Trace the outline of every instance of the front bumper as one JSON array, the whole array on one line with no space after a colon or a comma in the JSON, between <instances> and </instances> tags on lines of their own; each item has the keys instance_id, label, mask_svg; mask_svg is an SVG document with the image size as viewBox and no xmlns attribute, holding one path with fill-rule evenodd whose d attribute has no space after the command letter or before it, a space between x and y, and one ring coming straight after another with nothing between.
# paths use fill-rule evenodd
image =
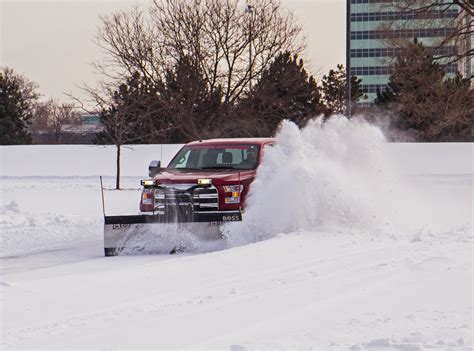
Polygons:
<instances>
[{"instance_id":1,"label":"front bumper","mask_svg":"<svg viewBox=\"0 0 474 351\"><path fill-rule=\"evenodd\" d=\"M196 222L200 223L204 222L217 223L231 222L242 221L242 211L214 211L216 212L194 213L184 216L168 216L170 215L152 213L148 214L133 215L113 216L104 216L105 225L119 225L134 224L157 223L191 223Z\"/></svg>"}]
</instances>

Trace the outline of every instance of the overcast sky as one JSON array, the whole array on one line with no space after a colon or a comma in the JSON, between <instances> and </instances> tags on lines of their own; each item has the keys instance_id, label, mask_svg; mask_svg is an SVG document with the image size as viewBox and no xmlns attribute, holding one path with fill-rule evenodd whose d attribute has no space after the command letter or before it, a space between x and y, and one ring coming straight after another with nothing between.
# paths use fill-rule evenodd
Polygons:
<instances>
[{"instance_id":1,"label":"overcast sky","mask_svg":"<svg viewBox=\"0 0 474 351\"><path fill-rule=\"evenodd\" d=\"M51 97L63 101L67 100L64 91L83 98L83 93L79 87L85 83L92 85L98 79L89 63L95 60L100 60L102 54L93 41L100 23L99 16L121 9L127 9L136 4L144 6L151 0L0 0L0 66L9 66L39 84L43 100ZM304 57L311 73L319 77L339 63L345 63L345 0L283 0L284 5L292 11L303 27L307 40L307 49Z\"/></svg>"}]
</instances>

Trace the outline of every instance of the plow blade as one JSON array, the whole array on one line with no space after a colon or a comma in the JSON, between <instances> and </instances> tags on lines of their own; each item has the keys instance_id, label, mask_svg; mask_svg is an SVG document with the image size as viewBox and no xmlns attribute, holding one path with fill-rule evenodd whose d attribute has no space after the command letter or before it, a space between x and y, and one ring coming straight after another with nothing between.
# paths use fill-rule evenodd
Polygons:
<instances>
[{"instance_id":1,"label":"plow blade","mask_svg":"<svg viewBox=\"0 0 474 351\"><path fill-rule=\"evenodd\" d=\"M104 250L105 256L114 256L128 249L132 250L141 245L150 246L159 248L158 252L170 252L176 249L176 246L179 241L190 236L198 238L201 240L214 240L222 238L221 228L222 224L229 222L242 221L242 214L240 211L228 211L224 212L205 213L195 214L187 220L177 220L172 221L161 214L147 215L104 216Z\"/></svg>"}]
</instances>

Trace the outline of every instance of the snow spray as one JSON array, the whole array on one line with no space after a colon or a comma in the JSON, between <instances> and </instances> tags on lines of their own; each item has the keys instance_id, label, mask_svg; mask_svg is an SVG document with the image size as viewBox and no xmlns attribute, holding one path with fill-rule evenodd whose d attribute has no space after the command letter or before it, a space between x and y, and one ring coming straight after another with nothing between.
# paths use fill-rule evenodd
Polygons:
<instances>
[{"instance_id":1,"label":"snow spray","mask_svg":"<svg viewBox=\"0 0 474 351\"><path fill-rule=\"evenodd\" d=\"M320 118L310 122L303 130L290 122L284 121L276 138L276 145L265 152L264 159L257 172L257 176L250 189L243 222L230 224L225 232L230 247L267 239L276 235L300 231L373 235L382 235L395 237L411 235L427 227L434 228L433 219L447 215L445 211L428 202L427 198L397 170L387 150L387 142L380 129L360 118L349 120L343 116L332 116L326 121Z\"/></svg>"}]
</instances>

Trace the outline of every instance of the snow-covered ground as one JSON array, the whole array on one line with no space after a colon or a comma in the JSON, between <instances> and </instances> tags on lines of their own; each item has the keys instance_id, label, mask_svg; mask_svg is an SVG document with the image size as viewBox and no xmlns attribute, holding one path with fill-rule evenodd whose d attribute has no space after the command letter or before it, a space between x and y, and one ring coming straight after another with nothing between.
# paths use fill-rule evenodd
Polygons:
<instances>
[{"instance_id":1,"label":"snow-covered ground","mask_svg":"<svg viewBox=\"0 0 474 351\"><path fill-rule=\"evenodd\" d=\"M363 123L349 123L343 119L335 119L322 128L317 122L301 132L288 123L278 137L279 145L268 152L254 184L244 222L227 228L226 238L212 248L198 242L185 253L173 255L145 254L103 258L102 215L99 176L103 174L106 188L114 188L114 148L89 146L0 146L1 238L0 247L1 349L82 349L155 348L251 350L257 349L356 350L473 350L473 144L386 144L378 130ZM140 178L146 178L148 162L153 159L169 160L180 145L143 145L124 150L123 191L105 191L107 213L136 213L138 204Z\"/></svg>"}]
</instances>

